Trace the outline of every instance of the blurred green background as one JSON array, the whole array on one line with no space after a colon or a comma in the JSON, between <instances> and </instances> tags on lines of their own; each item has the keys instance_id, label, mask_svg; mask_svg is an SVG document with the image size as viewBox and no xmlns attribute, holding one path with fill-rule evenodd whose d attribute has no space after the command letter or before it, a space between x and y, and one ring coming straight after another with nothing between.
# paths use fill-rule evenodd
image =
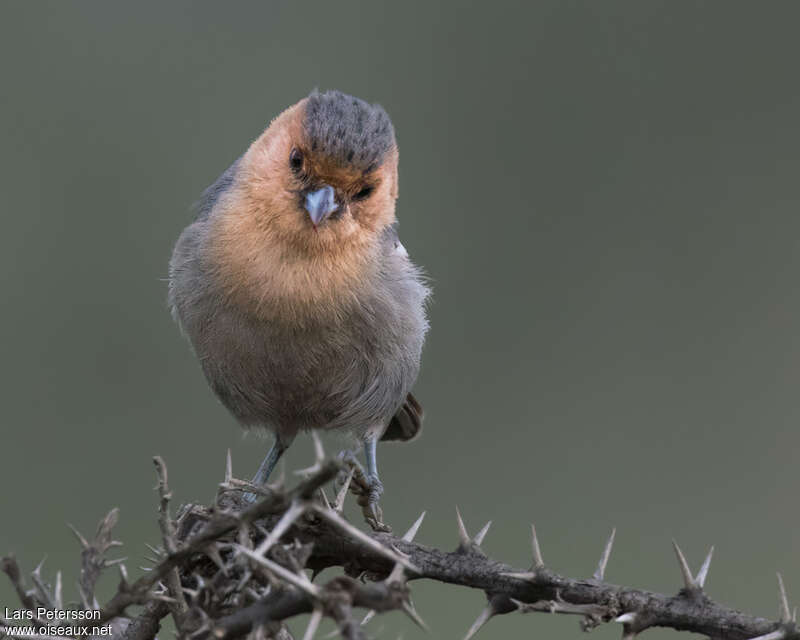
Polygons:
<instances>
[{"instance_id":1,"label":"blurred green background","mask_svg":"<svg viewBox=\"0 0 800 640\"><path fill-rule=\"evenodd\" d=\"M407 446L384 446L380 454L388 521L402 531L426 508L420 541L449 548L456 545L455 504L473 532L492 518L486 551L521 568L529 564L528 523L536 522L546 561L570 576L590 575L612 525L619 529L607 576L609 581L666 592L676 592L680 579L669 541L677 538L695 569L712 542L717 549L708 584L710 596L755 614L776 617L776 569L784 571L790 594L800 599L797 449L800 444L800 289L798 17L797 2L548 2L520 3L63 2L7 1L0 4L0 180L2 184L0 371L2 438L0 552L15 551L27 569L47 554L46 574L60 567L70 588L77 576L78 552L65 520L88 534L110 506L122 508L118 534L135 575L148 542L158 541L152 454L166 458L176 501L211 500L222 477L226 448L232 448L236 475L248 477L260 461L268 442L244 436L214 397L165 308L167 260L195 200L280 110L317 88L337 88L384 105L395 122L401 152L399 213L403 243L430 276L436 292L418 394L428 412L424 437ZM436 638L460 638L485 602L482 593L417 582L414 599ZM493 620L479 638L577 637L574 618L516 615ZM380 638L423 637L401 614L388 614L369 624ZM303 437L288 456L287 470L309 463L310 445ZM16 605L9 586L0 580L0 606ZM610 625L594 632L598 638L617 638L621 630Z\"/></svg>"}]
</instances>

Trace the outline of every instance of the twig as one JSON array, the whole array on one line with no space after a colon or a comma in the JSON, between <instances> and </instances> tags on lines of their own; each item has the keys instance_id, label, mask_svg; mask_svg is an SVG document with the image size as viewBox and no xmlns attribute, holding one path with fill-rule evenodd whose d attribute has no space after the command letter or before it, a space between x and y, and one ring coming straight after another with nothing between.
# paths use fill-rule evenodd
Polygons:
<instances>
[{"instance_id":1,"label":"twig","mask_svg":"<svg viewBox=\"0 0 800 640\"><path fill-rule=\"evenodd\" d=\"M172 569L191 559L195 555L202 552L208 545L217 541L244 524L248 524L285 510L293 499L302 498L309 499L317 489L333 479L340 469L340 464L335 461L327 461L317 473L301 482L296 488L285 494L273 494L239 512L233 513L219 513L175 552L170 554L149 572L127 588L120 589L101 611L101 621L107 620L122 614L128 606L135 604L145 604L148 600L148 593Z\"/></svg>"},{"instance_id":2,"label":"twig","mask_svg":"<svg viewBox=\"0 0 800 640\"><path fill-rule=\"evenodd\" d=\"M178 549L174 524L170 515L169 505L172 495L168 485L168 474L166 465L160 456L155 456L153 460L158 476L158 488L160 500L158 520L166 553L174 555ZM167 588L172 601L169 605L175 624L182 636L184 632L184 617L188 609L182 588L180 576L177 568L173 567L167 572L166 579Z\"/></svg>"},{"instance_id":3,"label":"twig","mask_svg":"<svg viewBox=\"0 0 800 640\"><path fill-rule=\"evenodd\" d=\"M101 610L101 621L115 620L125 640L153 640L161 619L173 608L181 635L189 640L229 640L251 634L249 640L288 637L282 621L303 613L313 613L303 640L311 640L324 616L335 620L343 637L358 640L365 636L353 609L368 609L364 622L377 613L399 609L421 626L426 626L410 601L409 581L424 579L485 591L488 603L470 626L465 620L466 638L473 638L494 616L512 613L546 612L579 616L584 631L605 623L620 623L624 640L655 626L695 632L717 640L800 640L796 622L796 608L792 610L782 576L778 575L779 621L750 616L712 601L704 591L714 547L694 576L681 549L673 544L683 583L673 596L605 583L615 530L605 544L592 578L567 578L546 567L535 528L531 527L531 569L520 569L488 557L481 546L489 531L489 523L471 537L459 510L456 519L457 540L454 551L445 551L414 542L422 522L422 515L401 538L386 532L364 532L341 515L341 491L331 508L320 496L320 490L342 470L342 463L324 460L320 447L306 478L291 490L277 488L253 505L242 503L239 490L219 493L212 507L184 506L176 523L170 516L166 465L156 457L160 499L159 520L165 550L153 549L155 564L150 571L131 583L123 563L118 565L121 577L117 592ZM113 509L100 524L93 542L74 530L82 548L82 572L79 586L85 608L93 605L95 584L100 572L115 562L102 557L115 543L110 535L118 513ZM2 565L24 607L63 606L59 573L52 591L41 576L41 564L32 574L34 589L27 591L18 565L12 555L2 559ZM346 573L322 585L311 582L304 571L318 572L331 566L343 567ZM132 604L146 605L129 623L120 617ZM233 487L239 484L227 463L224 485Z\"/></svg>"}]
</instances>

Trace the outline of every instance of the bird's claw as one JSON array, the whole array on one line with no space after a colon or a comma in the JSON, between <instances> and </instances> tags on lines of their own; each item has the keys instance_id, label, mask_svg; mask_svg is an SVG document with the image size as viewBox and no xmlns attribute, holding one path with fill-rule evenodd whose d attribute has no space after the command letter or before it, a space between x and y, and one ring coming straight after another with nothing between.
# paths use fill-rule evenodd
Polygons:
<instances>
[{"instance_id":1,"label":"bird's claw","mask_svg":"<svg viewBox=\"0 0 800 640\"><path fill-rule=\"evenodd\" d=\"M383 485L377 475L369 474L367 478L368 498L368 502L371 507L377 508L380 498L384 491Z\"/></svg>"},{"instance_id":2,"label":"bird's claw","mask_svg":"<svg viewBox=\"0 0 800 640\"><path fill-rule=\"evenodd\" d=\"M384 489L382 484L378 477L373 474L368 474L365 479L365 494L361 496L359 500L365 520L374 531L391 533L391 527L383 522L383 516L379 501Z\"/></svg>"},{"instance_id":3,"label":"bird's claw","mask_svg":"<svg viewBox=\"0 0 800 640\"><path fill-rule=\"evenodd\" d=\"M349 467L348 471L342 471L334 482L337 489L345 484L348 477L352 474L349 489L356 497L366 523L375 531L391 533L391 527L383 522L383 514L379 502L384 490L383 486L377 475L368 474L356 457L351 451L346 450L339 453L340 459Z\"/></svg>"},{"instance_id":4,"label":"bird's claw","mask_svg":"<svg viewBox=\"0 0 800 640\"><path fill-rule=\"evenodd\" d=\"M365 516L365 520L367 524L369 524L373 531L384 533L391 533L392 529L389 525L370 516Z\"/></svg>"}]
</instances>

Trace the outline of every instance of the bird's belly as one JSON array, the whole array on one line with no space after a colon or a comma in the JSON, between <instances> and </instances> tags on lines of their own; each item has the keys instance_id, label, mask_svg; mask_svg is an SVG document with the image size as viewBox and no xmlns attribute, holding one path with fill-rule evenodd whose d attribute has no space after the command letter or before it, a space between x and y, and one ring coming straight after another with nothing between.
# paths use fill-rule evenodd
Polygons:
<instances>
[{"instance_id":1,"label":"bird's belly","mask_svg":"<svg viewBox=\"0 0 800 640\"><path fill-rule=\"evenodd\" d=\"M303 331L288 331L262 324L245 328L240 319L233 330L223 322L211 331L213 339L205 340L202 349L198 349L204 371L214 391L223 403L244 426L263 427L289 434L308 429L346 429L358 432L387 424L410 388L417 374L418 359L407 357L408 348L362 326L353 325Z\"/></svg>"}]
</instances>

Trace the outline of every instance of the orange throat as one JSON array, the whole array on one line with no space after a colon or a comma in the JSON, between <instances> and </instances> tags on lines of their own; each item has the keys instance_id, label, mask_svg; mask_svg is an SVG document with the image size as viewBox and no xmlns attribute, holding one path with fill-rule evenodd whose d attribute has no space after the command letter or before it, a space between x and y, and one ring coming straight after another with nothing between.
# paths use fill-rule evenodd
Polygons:
<instances>
[{"instance_id":1,"label":"orange throat","mask_svg":"<svg viewBox=\"0 0 800 640\"><path fill-rule=\"evenodd\" d=\"M278 116L240 159L235 184L220 197L210 217L209 253L221 289L238 305L262 318L284 318L291 322L336 316L356 301L377 270L383 230L395 221L394 205L397 194L397 149L393 150L376 175L380 184L368 204L346 203L337 220L328 220L315 229L303 207L288 162L290 152L303 137L302 122L305 101L301 101Z\"/></svg>"},{"instance_id":2,"label":"orange throat","mask_svg":"<svg viewBox=\"0 0 800 640\"><path fill-rule=\"evenodd\" d=\"M217 280L229 299L249 313L265 319L283 319L296 323L306 318L329 318L340 314L355 301L376 270L376 245L357 233L342 245L336 245L330 230L323 227L317 230L310 226L301 234L289 237L272 228L259 216L238 205L236 194L232 193L221 206L225 208L213 220L211 254Z\"/></svg>"}]
</instances>

